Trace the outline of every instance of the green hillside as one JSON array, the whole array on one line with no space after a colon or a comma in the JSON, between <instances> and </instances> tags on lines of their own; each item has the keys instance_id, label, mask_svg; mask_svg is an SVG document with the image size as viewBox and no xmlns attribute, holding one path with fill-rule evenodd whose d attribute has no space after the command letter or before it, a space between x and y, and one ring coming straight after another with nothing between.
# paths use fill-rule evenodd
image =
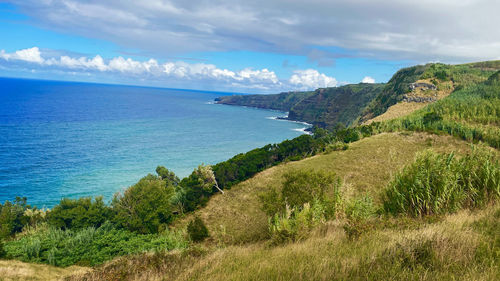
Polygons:
<instances>
[{"instance_id":1,"label":"green hillside","mask_svg":"<svg viewBox=\"0 0 500 281\"><path fill-rule=\"evenodd\" d=\"M274 95L237 95L220 97L216 99L216 103L231 105L247 106L285 111L289 112L288 118L291 120L307 122L323 128L332 128L338 123L349 125L358 118L362 110L380 93L383 88L383 84L355 84L338 87L326 88L322 88L309 92L291 92Z\"/></svg>"}]
</instances>

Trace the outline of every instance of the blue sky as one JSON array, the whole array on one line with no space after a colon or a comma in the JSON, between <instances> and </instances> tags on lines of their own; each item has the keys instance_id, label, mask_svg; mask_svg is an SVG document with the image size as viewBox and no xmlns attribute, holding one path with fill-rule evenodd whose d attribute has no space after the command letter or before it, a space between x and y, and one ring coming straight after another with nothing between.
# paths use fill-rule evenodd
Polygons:
<instances>
[{"instance_id":1,"label":"blue sky","mask_svg":"<svg viewBox=\"0 0 500 281\"><path fill-rule=\"evenodd\" d=\"M338 86L348 83L371 82L386 82L396 70L406 66L430 62L459 63L500 58L500 22L495 14L500 8L498 1L468 0L457 3L448 0L422 1L385 0L325 1L317 0L229 1L215 0L207 2L200 0L185 1L151 0L144 1L114 0L13 0L0 3L0 76L131 84L207 90L265 93L293 90L311 90L319 87Z\"/></svg>"}]
</instances>

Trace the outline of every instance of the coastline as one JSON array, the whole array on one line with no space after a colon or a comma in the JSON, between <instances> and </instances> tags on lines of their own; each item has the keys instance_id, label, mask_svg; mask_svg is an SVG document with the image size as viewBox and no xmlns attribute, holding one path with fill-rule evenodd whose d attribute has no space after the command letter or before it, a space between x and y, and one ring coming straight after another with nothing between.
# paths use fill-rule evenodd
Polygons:
<instances>
[{"instance_id":1,"label":"coastline","mask_svg":"<svg viewBox=\"0 0 500 281\"><path fill-rule=\"evenodd\" d=\"M307 127L292 130L302 132L305 134L312 135L312 129L314 125L310 123L300 120L291 119L287 116L289 116L289 112L285 112L280 110L270 108L255 106L241 105L229 103L225 103L220 101L219 98L217 98L209 104L216 104L233 106L249 108L262 109L274 111L282 113L285 113L285 116L274 116L268 117L268 119L291 122L304 125Z\"/></svg>"}]
</instances>

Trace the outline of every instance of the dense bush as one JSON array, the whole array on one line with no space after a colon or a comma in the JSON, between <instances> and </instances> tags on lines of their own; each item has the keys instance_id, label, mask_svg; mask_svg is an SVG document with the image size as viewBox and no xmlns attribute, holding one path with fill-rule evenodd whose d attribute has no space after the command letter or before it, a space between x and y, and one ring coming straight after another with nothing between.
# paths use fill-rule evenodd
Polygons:
<instances>
[{"instance_id":1,"label":"dense bush","mask_svg":"<svg viewBox=\"0 0 500 281\"><path fill-rule=\"evenodd\" d=\"M117 193L112 202L113 211L115 212L114 221L118 225L132 231L140 233L155 233L166 228L168 223L172 220L173 212L174 208L171 201L175 191L170 181L166 181L156 176L150 174L139 181L139 182L125 190L123 194Z\"/></svg>"},{"instance_id":2,"label":"dense bush","mask_svg":"<svg viewBox=\"0 0 500 281\"><path fill-rule=\"evenodd\" d=\"M99 227L106 221L111 219L112 211L110 207L105 204L102 197L97 197L93 200L89 197L83 197L85 198L73 199L65 198L48 213L47 218L49 224L55 227L65 229L79 229L93 226L94 227Z\"/></svg>"},{"instance_id":3,"label":"dense bush","mask_svg":"<svg viewBox=\"0 0 500 281\"><path fill-rule=\"evenodd\" d=\"M326 199L327 192L339 193L340 182L338 178L332 173L308 171L295 171L284 174L284 180L281 195L281 201L287 204L292 208L299 208L305 204L311 202L315 199L322 201Z\"/></svg>"},{"instance_id":4,"label":"dense bush","mask_svg":"<svg viewBox=\"0 0 500 281\"><path fill-rule=\"evenodd\" d=\"M6 238L12 235L21 231L25 225L29 224L31 218L25 212L31 208L27 203L27 199L24 197L17 197L13 202L7 201L2 205L0 203L0 239ZM32 218L36 220L38 218Z\"/></svg>"},{"instance_id":5,"label":"dense bush","mask_svg":"<svg viewBox=\"0 0 500 281\"><path fill-rule=\"evenodd\" d=\"M385 211L392 214L398 214L402 213L414 216L449 213L465 207L469 208L482 206L487 203L500 197L500 166L496 157L490 150L475 148L472 152L460 159L456 159L454 154L440 154L430 151L419 154L414 162L406 167L394 177L385 193L384 202Z\"/></svg>"},{"instance_id":6,"label":"dense bush","mask_svg":"<svg viewBox=\"0 0 500 281\"><path fill-rule=\"evenodd\" d=\"M476 147L471 152L458 161L456 173L458 173L458 184L463 190L465 194L465 198L462 202L463 207L473 208L482 207L494 200L500 198L500 166L499 161L496 155L487 149L480 149Z\"/></svg>"},{"instance_id":7,"label":"dense bush","mask_svg":"<svg viewBox=\"0 0 500 281\"><path fill-rule=\"evenodd\" d=\"M276 214L285 212L286 206L293 209L300 210L306 203L310 204L316 200L325 205L325 215L329 218L334 216L341 201L340 186L341 186L339 178L333 173L328 173L321 171L294 171L284 174L283 186L280 192L275 189L259 194L259 198L262 205L262 210L269 216L273 216Z\"/></svg>"},{"instance_id":8,"label":"dense bush","mask_svg":"<svg viewBox=\"0 0 500 281\"><path fill-rule=\"evenodd\" d=\"M327 208L320 200L315 200L311 203L306 203L299 208L290 208L287 204L285 211L281 213L276 213L273 217L269 218L269 230L271 238L271 242L274 244L280 244L297 241L307 238L311 230L316 226L327 221Z\"/></svg>"},{"instance_id":9,"label":"dense bush","mask_svg":"<svg viewBox=\"0 0 500 281\"><path fill-rule=\"evenodd\" d=\"M209 233L207 228L202 220L199 216L197 216L191 221L190 221L187 227L187 231L191 241L198 242L200 242L204 240L208 237L209 237Z\"/></svg>"},{"instance_id":10,"label":"dense bush","mask_svg":"<svg viewBox=\"0 0 500 281\"><path fill-rule=\"evenodd\" d=\"M300 240L306 237L312 228L334 217L341 202L340 187L340 181L334 174L322 172L304 171L293 171L284 175L283 187L279 193L275 188L259 195L260 200L262 204L262 209L269 217L269 230L272 242L276 244Z\"/></svg>"},{"instance_id":11,"label":"dense bush","mask_svg":"<svg viewBox=\"0 0 500 281\"><path fill-rule=\"evenodd\" d=\"M368 231L371 227L368 220L373 217L376 213L376 209L373 203L373 201L370 196L366 196L361 198L355 198L345 203L344 211L346 218L346 222L343 227L346 234L348 238L352 240L359 238L363 234Z\"/></svg>"},{"instance_id":12,"label":"dense bush","mask_svg":"<svg viewBox=\"0 0 500 281\"><path fill-rule=\"evenodd\" d=\"M18 240L10 241L5 244L6 256L28 262L37 262L50 264L60 266L67 266L75 264L84 265L94 265L102 263L117 256L154 250L159 251L186 247L187 243L183 238L182 233L172 232L166 232L159 235L147 234L148 235L138 234L122 229L116 229L110 223L106 223L98 228L90 227L77 230L63 230L43 225L34 230L28 235L24 235Z\"/></svg>"}]
</instances>

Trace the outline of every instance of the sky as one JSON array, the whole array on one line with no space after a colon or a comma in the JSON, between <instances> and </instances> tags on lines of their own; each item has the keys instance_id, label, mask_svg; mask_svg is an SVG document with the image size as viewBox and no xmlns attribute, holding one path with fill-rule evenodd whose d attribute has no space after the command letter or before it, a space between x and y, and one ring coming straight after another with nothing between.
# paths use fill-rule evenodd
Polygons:
<instances>
[{"instance_id":1,"label":"sky","mask_svg":"<svg viewBox=\"0 0 500 281\"><path fill-rule=\"evenodd\" d=\"M298 0L188 0L18 0L6 1L0 0L0 76L42 79L110 83L248 93L273 93L296 90L311 90L321 87L332 87L352 83L370 83L387 82L396 71L403 67L431 62L456 63L500 59L500 1L496 0Z\"/></svg>"}]
</instances>

